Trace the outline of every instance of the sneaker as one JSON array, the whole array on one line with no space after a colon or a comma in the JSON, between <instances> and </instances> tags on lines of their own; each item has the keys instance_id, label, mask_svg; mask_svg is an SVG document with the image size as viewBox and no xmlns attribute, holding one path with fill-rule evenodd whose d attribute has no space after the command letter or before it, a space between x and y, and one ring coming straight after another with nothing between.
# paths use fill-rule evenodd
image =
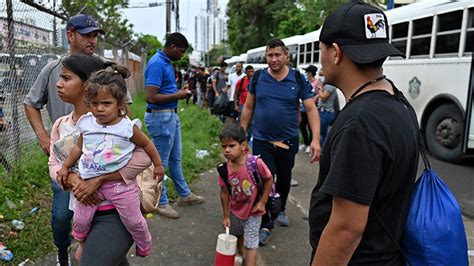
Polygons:
<instances>
[{"instance_id":1,"label":"sneaker","mask_svg":"<svg viewBox=\"0 0 474 266\"><path fill-rule=\"evenodd\" d=\"M286 215L285 212L280 212L276 220L276 223L280 226L286 227L289 226L289 219Z\"/></svg>"},{"instance_id":2,"label":"sneaker","mask_svg":"<svg viewBox=\"0 0 474 266\"><path fill-rule=\"evenodd\" d=\"M234 266L242 266L243 264L243 260L244 260L242 256L237 254L234 259Z\"/></svg>"},{"instance_id":3,"label":"sneaker","mask_svg":"<svg viewBox=\"0 0 474 266\"><path fill-rule=\"evenodd\" d=\"M69 266L71 265L71 261L69 255L69 248L65 250L62 250L64 251L58 250L58 251L56 259L56 266Z\"/></svg>"},{"instance_id":4,"label":"sneaker","mask_svg":"<svg viewBox=\"0 0 474 266\"><path fill-rule=\"evenodd\" d=\"M167 205L159 205L156 212L160 215L169 218L174 219L178 219L179 217L179 213L172 208L169 204L165 204Z\"/></svg>"},{"instance_id":5,"label":"sneaker","mask_svg":"<svg viewBox=\"0 0 474 266\"><path fill-rule=\"evenodd\" d=\"M299 146L299 150L302 151L306 149L306 145L302 144L300 145Z\"/></svg>"},{"instance_id":6,"label":"sneaker","mask_svg":"<svg viewBox=\"0 0 474 266\"><path fill-rule=\"evenodd\" d=\"M299 182L294 178L292 178L291 181L291 186L298 186L299 184Z\"/></svg>"},{"instance_id":7,"label":"sneaker","mask_svg":"<svg viewBox=\"0 0 474 266\"><path fill-rule=\"evenodd\" d=\"M272 236L272 232L268 229L266 228L261 228L259 231L259 244L260 246L264 246L268 243Z\"/></svg>"},{"instance_id":8,"label":"sneaker","mask_svg":"<svg viewBox=\"0 0 474 266\"><path fill-rule=\"evenodd\" d=\"M307 146L305 150L305 153L310 154L311 150L311 147L309 146Z\"/></svg>"},{"instance_id":9,"label":"sneaker","mask_svg":"<svg viewBox=\"0 0 474 266\"><path fill-rule=\"evenodd\" d=\"M184 206L191 205L195 205L204 203L204 198L196 195L192 193L188 196L186 197L179 197L177 203L178 206Z\"/></svg>"}]
</instances>

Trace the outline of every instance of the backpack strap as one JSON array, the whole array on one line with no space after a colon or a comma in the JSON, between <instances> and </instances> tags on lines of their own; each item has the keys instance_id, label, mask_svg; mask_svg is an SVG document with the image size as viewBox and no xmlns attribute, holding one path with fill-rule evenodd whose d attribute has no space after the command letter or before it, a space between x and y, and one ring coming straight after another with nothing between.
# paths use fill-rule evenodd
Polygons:
<instances>
[{"instance_id":1,"label":"backpack strap","mask_svg":"<svg viewBox=\"0 0 474 266\"><path fill-rule=\"evenodd\" d=\"M411 266L413 265L408 259L405 253L399 244L396 240L394 236L393 236L385 225L375 208L372 208L377 219L383 228L396 247L400 252L402 256L405 260L406 264Z\"/></svg>"},{"instance_id":2,"label":"backpack strap","mask_svg":"<svg viewBox=\"0 0 474 266\"><path fill-rule=\"evenodd\" d=\"M252 178L257 187L258 195L258 200L263 194L263 185L260 176L258 172L257 161L258 157L257 157L253 155L249 155L246 164L249 176Z\"/></svg>"},{"instance_id":3,"label":"backpack strap","mask_svg":"<svg viewBox=\"0 0 474 266\"><path fill-rule=\"evenodd\" d=\"M219 175L225 184L228 190L229 194L231 194L232 189L230 184L228 180L227 162L221 162L216 166L217 172L218 170Z\"/></svg>"},{"instance_id":4,"label":"backpack strap","mask_svg":"<svg viewBox=\"0 0 474 266\"><path fill-rule=\"evenodd\" d=\"M261 71L266 70L266 68L264 69L259 69L255 71L251 79L253 90L254 88L255 92L256 94L256 90L257 82L261 73Z\"/></svg>"},{"instance_id":5,"label":"backpack strap","mask_svg":"<svg viewBox=\"0 0 474 266\"><path fill-rule=\"evenodd\" d=\"M300 89L300 97L303 102L304 91L305 87L305 84L303 80L302 74L298 71L295 69L293 69L295 72L296 81Z\"/></svg>"}]
</instances>

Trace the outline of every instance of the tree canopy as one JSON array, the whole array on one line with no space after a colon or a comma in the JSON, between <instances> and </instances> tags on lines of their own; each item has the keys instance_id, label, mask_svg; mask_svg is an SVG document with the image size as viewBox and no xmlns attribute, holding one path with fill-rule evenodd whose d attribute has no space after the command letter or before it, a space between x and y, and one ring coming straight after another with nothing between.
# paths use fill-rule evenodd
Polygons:
<instances>
[{"instance_id":1,"label":"tree canopy","mask_svg":"<svg viewBox=\"0 0 474 266\"><path fill-rule=\"evenodd\" d=\"M265 45L268 40L273 37L282 38L314 31L320 28L323 23L326 16L341 4L347 2L347 0L242 0L240 1L229 1L227 8L228 22L228 40L234 54L240 54L250 49ZM368 1L371 2L386 2L384 1Z\"/></svg>"},{"instance_id":2,"label":"tree canopy","mask_svg":"<svg viewBox=\"0 0 474 266\"><path fill-rule=\"evenodd\" d=\"M104 38L107 46L110 47L111 45L123 47L130 47L132 44L132 40L134 35L133 26L120 12L119 9L128 7L128 0L98 0L94 1L84 0L73 0L69 1L62 1L61 7L70 17L80 13L88 14L95 18L103 29L107 32Z\"/></svg>"}]
</instances>

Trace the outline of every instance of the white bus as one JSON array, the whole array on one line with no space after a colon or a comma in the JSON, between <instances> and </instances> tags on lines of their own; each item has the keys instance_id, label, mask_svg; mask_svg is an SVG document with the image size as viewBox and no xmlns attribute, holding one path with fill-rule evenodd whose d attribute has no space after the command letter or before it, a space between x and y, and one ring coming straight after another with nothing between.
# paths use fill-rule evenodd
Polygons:
<instances>
[{"instance_id":1,"label":"white bus","mask_svg":"<svg viewBox=\"0 0 474 266\"><path fill-rule=\"evenodd\" d=\"M390 26L390 34L392 44L406 54L406 58L388 58L384 65L384 71L388 78L392 80L406 96L416 110L426 145L432 155L440 159L451 162L460 162L467 156L462 152L474 148L474 130L468 125L470 121L466 115L466 106L472 109L472 104L468 105L469 85L471 73L472 55L474 44L474 0L444 1L424 1L393 9L386 12ZM319 66L319 30L304 35L298 49L298 68L313 64ZM465 142L463 138L466 133Z\"/></svg>"},{"instance_id":2,"label":"white bus","mask_svg":"<svg viewBox=\"0 0 474 266\"><path fill-rule=\"evenodd\" d=\"M302 36L300 35L295 35L297 36L293 36L282 39L282 40L285 44L285 45L288 49L290 58L290 62L293 67L296 67L297 63L297 60L298 46L301 41ZM254 48L247 51L247 63L252 64L266 64L265 51L266 53L266 45L260 47Z\"/></svg>"}]
</instances>

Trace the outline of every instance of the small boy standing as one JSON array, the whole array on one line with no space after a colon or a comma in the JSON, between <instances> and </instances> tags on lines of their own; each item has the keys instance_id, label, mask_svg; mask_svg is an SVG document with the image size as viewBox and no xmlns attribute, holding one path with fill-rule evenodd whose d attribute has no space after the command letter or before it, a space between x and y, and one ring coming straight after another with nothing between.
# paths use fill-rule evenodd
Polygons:
<instances>
[{"instance_id":1,"label":"small boy standing","mask_svg":"<svg viewBox=\"0 0 474 266\"><path fill-rule=\"evenodd\" d=\"M236 123L229 122L225 124L220 135L220 138L223 154L227 160L226 166L227 174L225 177L222 173L217 182L221 187L220 197L223 210L223 223L225 227L230 227L230 233L238 237L237 250L237 255L234 262L238 265L243 263L244 245L246 250L246 265L256 265L256 261L257 249L259 245L259 232L262 215L265 214L265 206L272 186L273 180L270 170L260 158L247 154L247 144L244 130ZM261 192L253 177L252 167L257 172L262 184Z\"/></svg>"}]
</instances>

